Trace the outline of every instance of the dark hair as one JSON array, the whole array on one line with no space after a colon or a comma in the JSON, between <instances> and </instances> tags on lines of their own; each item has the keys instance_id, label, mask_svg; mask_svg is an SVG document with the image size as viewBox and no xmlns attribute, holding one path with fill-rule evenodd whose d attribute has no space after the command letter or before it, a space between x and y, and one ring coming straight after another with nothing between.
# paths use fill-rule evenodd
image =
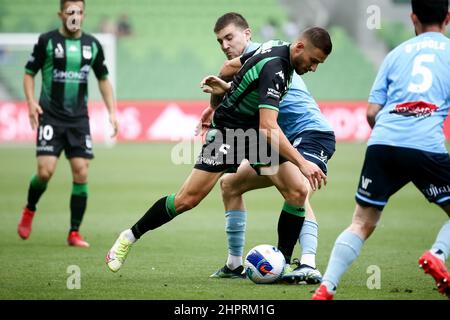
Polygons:
<instances>
[{"instance_id":1,"label":"dark hair","mask_svg":"<svg viewBox=\"0 0 450 320\"><path fill-rule=\"evenodd\" d=\"M448 9L449 1L447 0L411 0L412 7L412 11L418 18L421 23L428 25L439 24L439 25L443 23L448 13Z\"/></svg>"},{"instance_id":2,"label":"dark hair","mask_svg":"<svg viewBox=\"0 0 450 320\"><path fill-rule=\"evenodd\" d=\"M83 2L84 5L85 3L85 1L83 0L60 0L60 10L62 11L66 2L75 2L79 1Z\"/></svg>"},{"instance_id":3,"label":"dark hair","mask_svg":"<svg viewBox=\"0 0 450 320\"><path fill-rule=\"evenodd\" d=\"M245 29L249 28L249 26L246 20L241 14L234 12L230 12L225 14L218 18L214 27L214 32L216 33L218 32L232 23L236 26Z\"/></svg>"},{"instance_id":4,"label":"dark hair","mask_svg":"<svg viewBox=\"0 0 450 320\"><path fill-rule=\"evenodd\" d=\"M332 42L329 34L325 29L318 27L307 28L302 34L302 37L304 37L308 39L314 46L315 47L320 49L327 55L331 54L332 48Z\"/></svg>"}]
</instances>

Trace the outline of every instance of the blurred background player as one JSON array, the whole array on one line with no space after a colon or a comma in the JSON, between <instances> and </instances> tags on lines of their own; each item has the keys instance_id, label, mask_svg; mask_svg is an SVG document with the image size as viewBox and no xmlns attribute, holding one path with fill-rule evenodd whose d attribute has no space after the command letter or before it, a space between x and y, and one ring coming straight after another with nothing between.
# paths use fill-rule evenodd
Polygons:
<instances>
[{"instance_id":1,"label":"blurred background player","mask_svg":"<svg viewBox=\"0 0 450 320\"><path fill-rule=\"evenodd\" d=\"M448 0L412 0L412 12L411 17L415 30L416 36L400 45L387 55L379 71L370 94L367 115L368 122L373 128L368 144L356 196L356 207L351 225L336 239L322 283L313 296L317 300L332 300L342 276L359 254L364 242L374 231L389 197L411 181L429 201L438 205L450 216L450 157L444 143L443 122L448 114L450 103L450 40L443 34L450 19L448 8ZM442 226L432 247L419 258L419 265L435 279L439 292L450 297L450 275L445 264L450 252L450 220Z\"/></svg>"},{"instance_id":2,"label":"blurred background player","mask_svg":"<svg viewBox=\"0 0 450 320\"><path fill-rule=\"evenodd\" d=\"M317 165L304 159L289 142L277 123L279 102L286 93L293 71L303 74L309 71L315 71L319 63L323 63L333 49L329 33L321 28L311 28L304 31L293 44L279 41L273 41L264 44L264 49L257 53L250 53L241 58L235 58L228 64L235 68L240 69L230 84L214 76L207 77L201 82L214 91L205 91L217 95L226 95L214 113L214 126L208 131L205 143L193 170L178 192L161 198L149 209L135 225L121 233L106 256L107 265L114 273L121 268L133 243L148 231L158 228L182 213L194 208L208 195L223 173L237 168L243 159L253 159L252 164L257 165L261 163L260 158L248 157L257 147L260 135L252 139L236 139L237 132L253 132L257 134L262 130L269 144L278 144L278 154L289 161L280 164L276 173L268 176L288 203L282 210L290 212L293 218L303 222L304 208L307 192L301 173L303 173L314 188L320 187L326 180L326 176ZM226 64L221 72L225 72L230 67ZM297 239L299 232L293 235ZM234 74L226 72L227 76ZM232 136L228 141L230 131ZM215 91L216 87L222 91Z\"/></svg>"},{"instance_id":3,"label":"blurred background player","mask_svg":"<svg viewBox=\"0 0 450 320\"><path fill-rule=\"evenodd\" d=\"M41 35L25 68L24 89L28 105L30 123L33 129L37 129L37 172L32 178L29 186L27 203L18 226L19 237L27 240L32 230L32 221L36 211L36 206L55 170L59 156L63 149L70 163L73 179L72 193L70 200L71 222L67 241L70 246L89 247L89 245L78 232L87 206L88 188L87 180L89 160L93 158L87 103L87 83L89 71L92 67L98 80L100 90L109 113L110 121L114 130L113 136L117 135L118 127L115 112L115 101L111 84L107 78L108 74L101 45L94 37L82 32L81 27L84 17L84 1L61 0L59 16L63 25L60 28ZM39 102L35 101L34 92L35 82L34 77L40 69L42 73L42 88Z\"/></svg>"},{"instance_id":4,"label":"blurred background player","mask_svg":"<svg viewBox=\"0 0 450 320\"><path fill-rule=\"evenodd\" d=\"M300 75L294 74L290 88L280 104L278 123L290 142L304 158L317 164L326 175L327 163L335 151L335 138L331 126L321 113L318 106L308 91ZM268 177L258 175L248 162L244 162L235 174L226 174L221 178L220 183L225 210L226 228L228 243L228 256L226 265L210 276L214 278L241 278L245 276L242 260L245 241L246 218L247 214L242 194L250 190L274 186ZM317 250L318 226L312 209L308 201L314 192L305 178L304 183L308 189L308 196L305 203L305 219L302 226L300 221L291 217L289 211L283 210L278 222L278 246L285 256L287 263L290 263L293 250L298 238L302 249L302 256L295 270L287 270L283 277L284 281L295 282L305 281L313 284L321 282L321 273L316 268L315 256ZM219 44L226 57L230 60L255 50L261 45L251 41L252 33L245 18L239 13L229 12L218 18L215 25L214 30ZM204 110L198 128L202 127L202 134L209 126L216 106L212 105ZM297 234L296 238L291 238L289 234Z\"/></svg>"}]
</instances>

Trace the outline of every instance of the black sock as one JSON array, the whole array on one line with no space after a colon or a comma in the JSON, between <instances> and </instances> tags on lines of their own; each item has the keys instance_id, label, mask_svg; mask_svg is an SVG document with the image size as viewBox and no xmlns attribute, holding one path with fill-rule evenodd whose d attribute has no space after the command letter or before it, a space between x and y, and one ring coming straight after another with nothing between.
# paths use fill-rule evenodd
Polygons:
<instances>
[{"instance_id":1,"label":"black sock","mask_svg":"<svg viewBox=\"0 0 450 320\"><path fill-rule=\"evenodd\" d=\"M38 202L40 198L45 191L47 186L47 182L41 182L38 177L34 175L31 180L29 186L27 199L27 203L26 207L33 212L36 211L36 205Z\"/></svg>"},{"instance_id":2,"label":"black sock","mask_svg":"<svg viewBox=\"0 0 450 320\"><path fill-rule=\"evenodd\" d=\"M86 210L88 193L88 182L83 183L79 183L73 182L72 187L72 193L70 201L71 219L71 224L70 231L78 231L80 227L84 215Z\"/></svg>"},{"instance_id":3,"label":"black sock","mask_svg":"<svg viewBox=\"0 0 450 320\"><path fill-rule=\"evenodd\" d=\"M84 214L86 210L87 204L87 197L85 196L81 196L72 194L71 197L70 203L71 217L71 224L70 231L78 231L80 226L83 219Z\"/></svg>"},{"instance_id":4,"label":"black sock","mask_svg":"<svg viewBox=\"0 0 450 320\"><path fill-rule=\"evenodd\" d=\"M304 221L304 210L301 206L299 210L303 210L299 213L291 213L285 210L286 204L280 215L278 223L278 249L282 252L286 259L286 263L290 264L292 255L295 245L298 241L300 232Z\"/></svg>"},{"instance_id":5,"label":"black sock","mask_svg":"<svg viewBox=\"0 0 450 320\"><path fill-rule=\"evenodd\" d=\"M176 216L176 212L174 215L174 210L170 210L171 206L170 202L174 203L173 202L173 195L162 198L155 202L152 207L148 210L136 224L132 226L131 230L136 239L138 239L144 234L148 231L155 229L172 220Z\"/></svg>"}]
</instances>

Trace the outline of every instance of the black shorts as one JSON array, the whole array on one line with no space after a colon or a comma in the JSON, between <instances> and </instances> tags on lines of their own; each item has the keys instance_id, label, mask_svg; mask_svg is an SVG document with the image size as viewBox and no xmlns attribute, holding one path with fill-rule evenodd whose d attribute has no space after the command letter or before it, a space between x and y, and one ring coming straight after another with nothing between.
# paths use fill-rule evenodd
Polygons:
<instances>
[{"instance_id":1,"label":"black shorts","mask_svg":"<svg viewBox=\"0 0 450 320\"><path fill-rule=\"evenodd\" d=\"M75 127L69 126L65 126L59 123L50 120L44 117L40 117L36 141L36 156L51 155L59 157L63 149L68 159L76 157L91 159L94 157L92 149L92 143L89 124L88 120L84 121L79 125Z\"/></svg>"},{"instance_id":2,"label":"black shorts","mask_svg":"<svg viewBox=\"0 0 450 320\"><path fill-rule=\"evenodd\" d=\"M442 206L450 204L450 154L432 153L415 149L382 145L371 145L367 149L357 191L355 196L357 203L363 206L369 206L382 210L387 203L390 196L394 194L410 181L416 186L429 201Z\"/></svg>"},{"instance_id":3,"label":"black shorts","mask_svg":"<svg viewBox=\"0 0 450 320\"><path fill-rule=\"evenodd\" d=\"M334 132L326 132L314 130L308 130L300 133L296 136L292 144L304 158L314 163L319 166L322 171L327 175L327 165L328 161L333 155L335 151L336 142ZM280 156L280 164L284 162L289 161Z\"/></svg>"},{"instance_id":4,"label":"black shorts","mask_svg":"<svg viewBox=\"0 0 450 320\"><path fill-rule=\"evenodd\" d=\"M194 168L204 171L211 172L235 172L243 160L247 159L252 166L267 165L278 163L279 158L270 148L265 137L259 134L258 130L252 129L244 130L240 129L210 128L206 134L205 141L201 152L196 161Z\"/></svg>"}]
</instances>

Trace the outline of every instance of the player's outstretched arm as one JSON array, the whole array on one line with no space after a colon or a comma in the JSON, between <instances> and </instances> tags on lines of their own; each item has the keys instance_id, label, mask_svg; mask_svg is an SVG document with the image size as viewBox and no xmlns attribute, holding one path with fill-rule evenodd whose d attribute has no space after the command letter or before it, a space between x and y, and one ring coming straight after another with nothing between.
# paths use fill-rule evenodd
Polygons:
<instances>
[{"instance_id":1,"label":"player's outstretched arm","mask_svg":"<svg viewBox=\"0 0 450 320\"><path fill-rule=\"evenodd\" d=\"M109 114L109 119L113 129L113 133L112 133L111 137L115 137L118 133L119 127L118 121L116 115L116 103L111 83L108 79L101 79L103 80L99 80L99 88L106 106Z\"/></svg>"}]
</instances>

